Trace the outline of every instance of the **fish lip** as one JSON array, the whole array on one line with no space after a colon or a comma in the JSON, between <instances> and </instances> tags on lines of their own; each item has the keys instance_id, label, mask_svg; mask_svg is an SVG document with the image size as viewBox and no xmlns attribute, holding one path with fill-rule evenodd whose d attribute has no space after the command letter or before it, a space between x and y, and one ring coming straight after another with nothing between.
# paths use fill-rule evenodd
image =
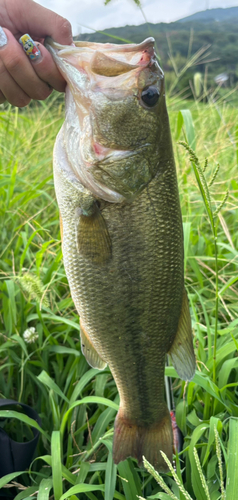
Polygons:
<instances>
[{"instance_id":1,"label":"fish lip","mask_svg":"<svg viewBox=\"0 0 238 500\"><path fill-rule=\"evenodd\" d=\"M121 60L117 59L117 55L129 53L141 53L141 57L139 61L132 62L128 62L128 71L130 71L129 67L131 66L131 70L141 69L144 67L150 66L156 61L156 55L154 47L155 41L154 37L150 37L138 44L113 44L109 43L103 44L99 43L78 41L71 45L63 45L56 42L50 37L46 37L45 42L45 46L58 63L66 58L70 55L88 53L94 54L98 51L101 51L109 57L115 55L115 63Z\"/></svg>"},{"instance_id":2,"label":"fish lip","mask_svg":"<svg viewBox=\"0 0 238 500\"><path fill-rule=\"evenodd\" d=\"M50 48L54 50L56 49L65 55L65 53L70 52L78 51L79 48L86 48L88 52L91 49L93 52L102 46L104 51L109 52L111 51L116 52L138 52L150 47L154 47L155 41L154 37L149 37L142 42L138 44L133 43L131 44L102 44L94 42L80 41L74 43L74 45L63 45L59 43L54 41L51 37L46 37L45 42L45 47L49 46Z\"/></svg>"},{"instance_id":3,"label":"fish lip","mask_svg":"<svg viewBox=\"0 0 238 500\"><path fill-rule=\"evenodd\" d=\"M70 46L66 46L59 44L60 43L54 41L52 38L48 36L48 37L45 38L44 45L50 52L56 53L60 51L62 47L68 47ZM57 52L56 51L57 49Z\"/></svg>"}]
</instances>

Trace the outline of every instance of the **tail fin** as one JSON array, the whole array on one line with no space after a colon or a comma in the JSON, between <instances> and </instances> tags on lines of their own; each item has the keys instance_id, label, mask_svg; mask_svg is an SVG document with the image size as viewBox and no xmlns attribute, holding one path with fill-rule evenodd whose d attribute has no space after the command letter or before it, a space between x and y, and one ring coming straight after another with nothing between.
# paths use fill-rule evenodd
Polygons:
<instances>
[{"instance_id":1,"label":"tail fin","mask_svg":"<svg viewBox=\"0 0 238 500\"><path fill-rule=\"evenodd\" d=\"M158 472L167 472L168 468L160 452L162 450L172 463L172 448L173 438L170 414L165 404L162 419L157 423L150 426L140 426L136 425L123 416L123 410L120 408L116 418L115 424L113 448L113 461L117 464L129 457L137 458L139 466L142 466L142 457L144 456L154 467Z\"/></svg>"}]
</instances>

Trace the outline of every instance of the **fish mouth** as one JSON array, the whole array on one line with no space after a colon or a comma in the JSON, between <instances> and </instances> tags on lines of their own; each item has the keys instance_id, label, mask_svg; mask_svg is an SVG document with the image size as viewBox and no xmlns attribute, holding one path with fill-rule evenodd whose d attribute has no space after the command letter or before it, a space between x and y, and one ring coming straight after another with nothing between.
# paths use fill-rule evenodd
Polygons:
<instances>
[{"instance_id":1,"label":"fish mouth","mask_svg":"<svg viewBox=\"0 0 238 500\"><path fill-rule=\"evenodd\" d=\"M154 47L155 40L151 37L138 44L134 44L118 45L109 43L103 44L91 42L77 41L74 45L70 46L62 45L54 41L48 36L45 41L45 45L55 59L56 57L59 64L59 59L63 60L67 59L72 65L76 65L79 71L91 70L94 74L111 77L126 73L135 69L140 69L149 65L153 64L156 57ZM80 65L78 60L80 55Z\"/></svg>"},{"instance_id":2,"label":"fish mouth","mask_svg":"<svg viewBox=\"0 0 238 500\"><path fill-rule=\"evenodd\" d=\"M68 83L73 94L78 98L90 99L90 90L101 92L108 96L113 100L117 100L128 95L134 90L138 93L138 86L139 76L147 68L152 69L158 67L157 58L154 47L155 40L151 37L138 44L129 44L119 45L107 43L105 44L79 41L71 46L62 45L53 41L51 38L47 37L44 44L51 54L58 68ZM145 82L143 78L141 80L141 90Z\"/></svg>"}]
</instances>

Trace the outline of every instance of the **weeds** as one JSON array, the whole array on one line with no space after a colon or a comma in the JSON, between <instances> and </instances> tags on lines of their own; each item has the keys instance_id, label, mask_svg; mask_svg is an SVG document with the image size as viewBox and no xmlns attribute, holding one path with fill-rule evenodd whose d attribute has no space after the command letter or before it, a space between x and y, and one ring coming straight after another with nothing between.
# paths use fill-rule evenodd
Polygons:
<instances>
[{"instance_id":1,"label":"weeds","mask_svg":"<svg viewBox=\"0 0 238 500\"><path fill-rule=\"evenodd\" d=\"M230 139L237 141L237 119L235 110L221 103L222 119L213 103L185 103L174 97L168 102L173 136L178 140L184 137L185 148L175 144L175 149L184 226L185 250L185 278L190 301L198 370L192 382L186 384L181 381L172 367L166 367L166 375L172 377L177 422L184 435L183 451L175 457L176 471L162 476L163 483L157 484L155 477L137 466L136 461L129 459L115 467L112 460L113 424L119 401L115 384L108 368L103 372L90 369L80 351L78 318L73 305L62 263L57 205L54 194L51 167L52 147L63 116L61 101L51 96L47 104L34 106L22 111L8 109L0 111L0 147L1 151L0 204L2 227L0 238L1 293L0 322L1 326L0 365L1 397L19 400L34 407L41 417L40 437L36 457L28 472L20 471L0 479L0 487L13 484L16 499L74 498L133 500L139 497L164 499L168 498L201 500L236 499L237 472L238 362L237 358L238 332L237 280L238 260L237 210L238 206L237 151ZM39 425L17 412L1 411L0 418L16 418L31 426ZM27 342L26 330L34 335L34 341ZM203 168L197 158L207 159Z\"/></svg>"}]
</instances>

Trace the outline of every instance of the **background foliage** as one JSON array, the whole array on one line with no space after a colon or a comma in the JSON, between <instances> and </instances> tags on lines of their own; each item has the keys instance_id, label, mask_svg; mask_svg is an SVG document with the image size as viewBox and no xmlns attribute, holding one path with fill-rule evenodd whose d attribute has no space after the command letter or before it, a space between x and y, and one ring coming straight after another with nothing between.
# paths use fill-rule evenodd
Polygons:
<instances>
[{"instance_id":1,"label":"background foliage","mask_svg":"<svg viewBox=\"0 0 238 500\"><path fill-rule=\"evenodd\" d=\"M238 127L236 110L227 101L230 92L213 100L203 89L203 98L186 101L176 94L174 85L168 104L177 167L184 228L186 285L189 296L198 369L193 381L187 384L181 381L172 367L166 367L166 374L172 378L177 423L184 436L183 451L175 457L177 478L172 473L158 477L148 465L149 472L138 468L136 461L130 459L115 466L112 460L113 425L119 401L115 384L108 368L102 372L89 368L80 350L78 317L71 299L62 261L58 215L52 179L52 150L54 141L63 119L63 98L52 95L47 101L30 106L23 110L0 107L0 212L1 222L0 247L0 379L1 397L15 399L34 407L41 416L41 436L35 458L28 473L20 471L0 480L0 487L9 486L2 491L17 499L77 499L134 500L139 496L147 499L210 500L236 500L237 477L238 407L237 371L238 321L237 280L238 272L238 239L237 226L238 192L237 172L238 156ZM0 425L8 430L16 440L29 439L31 421L9 408L9 412L0 411Z\"/></svg>"},{"instance_id":2,"label":"background foliage","mask_svg":"<svg viewBox=\"0 0 238 500\"><path fill-rule=\"evenodd\" d=\"M194 91L192 83L196 72L203 73L204 83L207 89L213 89L217 86L213 78L222 73L227 73L228 79L226 86L230 88L237 88L238 82L238 33L237 29L238 17L238 7L223 9L211 9L172 23L147 23L137 26L129 25L119 28L111 28L101 33L80 34L79 39L102 42L122 43L121 39L137 43L152 35L155 39L161 65L166 74L168 88L174 83L174 73L181 76L176 82L175 90L180 91L184 90L187 98L192 98ZM230 95L228 99L237 104L237 92ZM189 59L191 63L185 72L180 74ZM224 94L223 89L219 89L220 97ZM195 54L200 54L198 58L191 60ZM203 47L204 51L200 52Z\"/></svg>"}]
</instances>

